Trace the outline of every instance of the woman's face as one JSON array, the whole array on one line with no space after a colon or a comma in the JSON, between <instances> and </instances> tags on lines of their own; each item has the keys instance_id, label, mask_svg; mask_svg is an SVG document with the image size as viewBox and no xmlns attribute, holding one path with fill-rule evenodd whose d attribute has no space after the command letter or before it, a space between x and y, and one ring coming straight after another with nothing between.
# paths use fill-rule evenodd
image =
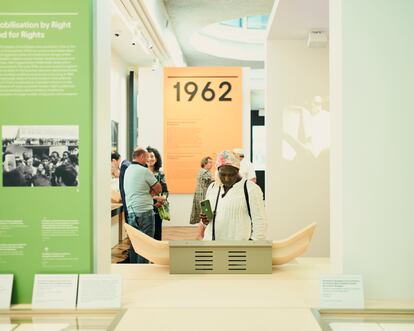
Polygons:
<instances>
[{"instance_id":1,"label":"woman's face","mask_svg":"<svg viewBox=\"0 0 414 331\"><path fill-rule=\"evenodd\" d=\"M42 163L41 162L38 166L37 170L39 174L45 174L45 169Z\"/></svg>"},{"instance_id":2,"label":"woman's face","mask_svg":"<svg viewBox=\"0 0 414 331\"><path fill-rule=\"evenodd\" d=\"M157 161L157 160L153 152L150 152L149 154L148 152L147 165L149 167L155 166L154 165Z\"/></svg>"},{"instance_id":3,"label":"woman's face","mask_svg":"<svg viewBox=\"0 0 414 331\"><path fill-rule=\"evenodd\" d=\"M115 169L119 169L121 159L120 158L117 160L113 159L112 161L112 165Z\"/></svg>"},{"instance_id":4,"label":"woman's face","mask_svg":"<svg viewBox=\"0 0 414 331\"><path fill-rule=\"evenodd\" d=\"M229 187L233 186L238 180L239 178L239 170L236 168L232 166L224 165L226 166L221 166L218 170L218 172L220 180L224 186Z\"/></svg>"},{"instance_id":5,"label":"woman's face","mask_svg":"<svg viewBox=\"0 0 414 331\"><path fill-rule=\"evenodd\" d=\"M212 159L208 159L208 160L205 166L204 165L204 169L208 170L212 170L211 169L213 165L213 163Z\"/></svg>"}]
</instances>

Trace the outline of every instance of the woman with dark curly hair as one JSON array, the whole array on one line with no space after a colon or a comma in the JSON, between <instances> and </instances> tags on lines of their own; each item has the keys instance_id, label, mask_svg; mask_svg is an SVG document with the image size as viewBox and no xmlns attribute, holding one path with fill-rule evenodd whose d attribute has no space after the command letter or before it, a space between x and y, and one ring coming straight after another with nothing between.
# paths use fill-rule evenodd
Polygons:
<instances>
[{"instance_id":1,"label":"woman with dark curly hair","mask_svg":"<svg viewBox=\"0 0 414 331\"><path fill-rule=\"evenodd\" d=\"M162 159L159 151L155 148L148 146L147 149L149 155L147 161L147 165L148 169L152 172L157 179L161 185L162 189L161 195L153 197L154 201L155 224L155 228L154 239L162 240L162 220L158 212L158 207L166 203L168 195L168 190L164 172L161 170L162 164Z\"/></svg>"}]
</instances>

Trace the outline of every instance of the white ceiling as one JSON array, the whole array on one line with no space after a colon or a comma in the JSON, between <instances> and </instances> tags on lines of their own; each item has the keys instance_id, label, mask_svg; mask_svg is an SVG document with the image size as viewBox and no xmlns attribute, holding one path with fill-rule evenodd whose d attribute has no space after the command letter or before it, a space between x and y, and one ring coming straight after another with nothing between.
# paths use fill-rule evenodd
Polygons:
<instances>
[{"instance_id":1,"label":"white ceiling","mask_svg":"<svg viewBox=\"0 0 414 331\"><path fill-rule=\"evenodd\" d=\"M185 57L188 66L248 66L252 68L263 68L264 63L259 61L246 61L222 58L206 54L196 50L190 43L192 34L211 24L235 18L252 15L270 14L274 1L270 0L163 0L169 18ZM273 19L269 20L268 39L306 39L309 31L320 30L328 32L329 26L329 0L278 0L278 7L273 9ZM151 66L154 58L152 54L148 54L140 44L132 45L134 37L133 29L125 20L117 8L112 6L112 47L129 65ZM115 37L115 33L119 33L119 37Z\"/></svg>"},{"instance_id":2,"label":"white ceiling","mask_svg":"<svg viewBox=\"0 0 414 331\"><path fill-rule=\"evenodd\" d=\"M145 51L143 46L138 42L134 38L134 32L132 27L123 19L122 15L114 4L112 7L111 19L112 29L111 42L112 48L128 65L151 66L153 62L153 56ZM131 45L133 41L135 41L135 45ZM119 34L118 38L115 34Z\"/></svg>"},{"instance_id":3,"label":"white ceiling","mask_svg":"<svg viewBox=\"0 0 414 331\"><path fill-rule=\"evenodd\" d=\"M277 7L273 10L272 15L274 15L270 25L268 28L268 39L277 40L277 39L294 40L306 40L309 32L315 30L328 32L329 28L329 0L279 0Z\"/></svg>"},{"instance_id":4,"label":"white ceiling","mask_svg":"<svg viewBox=\"0 0 414 331\"><path fill-rule=\"evenodd\" d=\"M220 58L197 51L190 43L192 33L200 30L208 25L219 22L235 18L252 15L270 14L274 0L174 0L164 0L165 7L169 16L172 25L183 52L186 61L189 66L249 66L252 68L263 68L264 63L256 61L244 61Z\"/></svg>"}]
</instances>

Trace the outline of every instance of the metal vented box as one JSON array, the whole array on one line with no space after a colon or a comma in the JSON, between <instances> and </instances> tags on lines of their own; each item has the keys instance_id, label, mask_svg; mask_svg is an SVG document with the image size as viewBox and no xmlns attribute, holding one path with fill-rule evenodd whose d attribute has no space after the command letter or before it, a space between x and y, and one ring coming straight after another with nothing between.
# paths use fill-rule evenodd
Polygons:
<instances>
[{"instance_id":1,"label":"metal vented box","mask_svg":"<svg viewBox=\"0 0 414 331\"><path fill-rule=\"evenodd\" d=\"M268 274L272 273L272 241L169 241L170 253L170 274Z\"/></svg>"}]
</instances>

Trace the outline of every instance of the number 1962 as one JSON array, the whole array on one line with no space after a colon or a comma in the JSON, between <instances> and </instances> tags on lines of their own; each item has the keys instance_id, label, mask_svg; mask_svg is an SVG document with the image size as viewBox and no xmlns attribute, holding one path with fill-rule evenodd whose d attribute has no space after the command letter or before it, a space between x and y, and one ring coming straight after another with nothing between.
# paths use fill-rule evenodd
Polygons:
<instances>
[{"instance_id":1,"label":"number 1962","mask_svg":"<svg viewBox=\"0 0 414 331\"><path fill-rule=\"evenodd\" d=\"M190 81L185 83L183 88L188 97L187 101L192 101L198 92L199 86L194 81ZM232 101L232 98L227 96L230 92L232 88L231 82L224 81L219 84L219 88L221 93L219 97L219 101ZM204 87L201 92L202 99L209 102L214 100L216 96L216 91L209 86L213 83L209 81ZM179 102L181 101L181 82L178 82L172 87L176 89L176 101Z\"/></svg>"}]
</instances>

